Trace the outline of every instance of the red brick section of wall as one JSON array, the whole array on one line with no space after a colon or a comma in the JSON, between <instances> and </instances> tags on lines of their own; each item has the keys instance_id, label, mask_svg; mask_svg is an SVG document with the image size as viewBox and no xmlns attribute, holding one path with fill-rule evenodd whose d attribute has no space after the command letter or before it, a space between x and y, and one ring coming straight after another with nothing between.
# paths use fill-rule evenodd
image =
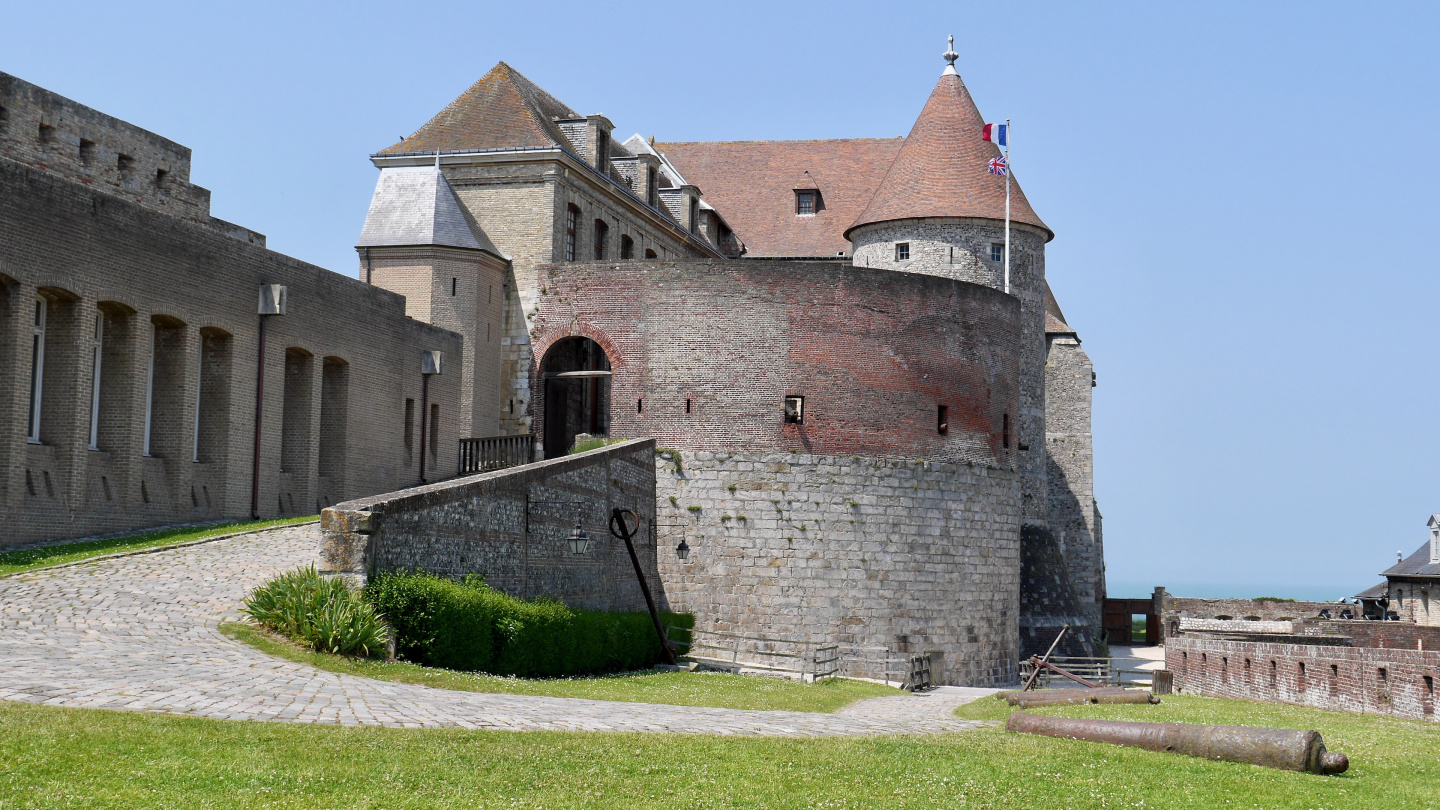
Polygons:
<instances>
[{"instance_id":1,"label":"red brick section of wall","mask_svg":"<svg viewBox=\"0 0 1440 810\"><path fill-rule=\"evenodd\" d=\"M1173 674L1176 691L1206 696L1249 699L1427 720L1435 720L1435 681L1440 675L1440 652L1366 647L1349 647L1231 641L1211 637L1187 636L1166 641L1166 666Z\"/></svg>"},{"instance_id":2,"label":"red brick section of wall","mask_svg":"<svg viewBox=\"0 0 1440 810\"><path fill-rule=\"evenodd\" d=\"M1340 621L1322 621L1306 621L1296 631L1308 635L1348 637L1352 646L1408 650L1440 651L1440 627L1420 625L1401 621L1374 621L1362 620Z\"/></svg>"},{"instance_id":3,"label":"red brick section of wall","mask_svg":"<svg viewBox=\"0 0 1440 810\"><path fill-rule=\"evenodd\" d=\"M1019 309L1016 299L984 286L932 276L781 261L568 263L543 266L538 274L541 294L532 330L537 365L555 342L574 335L589 337L604 347L613 370L611 436L654 436L661 445L701 450L768 451L903 457L991 464L1008 468L1014 463L1015 441L1004 447L1004 421L1017 425ZM804 396L804 424L784 423L784 397ZM543 403L542 377L535 368L532 402ZM946 406L948 429L942 436L937 427L937 407ZM536 433L543 436L543 413L536 413Z\"/></svg>"}]
</instances>

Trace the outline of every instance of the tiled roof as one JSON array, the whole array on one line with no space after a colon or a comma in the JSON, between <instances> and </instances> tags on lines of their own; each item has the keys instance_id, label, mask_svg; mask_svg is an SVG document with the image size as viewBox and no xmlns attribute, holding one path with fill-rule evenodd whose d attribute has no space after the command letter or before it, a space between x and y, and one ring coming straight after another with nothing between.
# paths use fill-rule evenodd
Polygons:
<instances>
[{"instance_id":1,"label":"tiled roof","mask_svg":"<svg viewBox=\"0 0 1440 810\"><path fill-rule=\"evenodd\" d=\"M572 146L555 123L555 119L575 119L581 116L504 62L500 62L471 87L406 139L381 151L381 155L407 154L519 147L540 147L560 145L573 150Z\"/></svg>"},{"instance_id":2,"label":"tiled roof","mask_svg":"<svg viewBox=\"0 0 1440 810\"><path fill-rule=\"evenodd\" d=\"M972 217L1004 220L1006 178L989 173L989 161L1001 154L997 145L981 140L984 121L959 75L945 74L940 79L890 169L863 213L847 229L847 233L860 225L902 219L933 217ZM1049 230L1030 206L1017 181L1011 177L1011 219Z\"/></svg>"},{"instance_id":3,"label":"tiled roof","mask_svg":"<svg viewBox=\"0 0 1440 810\"><path fill-rule=\"evenodd\" d=\"M1075 330L1069 327L1051 289L1046 280L1044 290L1044 303L1046 315L1046 333L1063 333L1074 334Z\"/></svg>"},{"instance_id":4,"label":"tiled roof","mask_svg":"<svg viewBox=\"0 0 1440 810\"><path fill-rule=\"evenodd\" d=\"M655 149L666 156L687 181L701 188L704 198L720 212L747 248L747 257L834 257L843 250L848 256L851 246L842 233L862 211L902 145L903 138L788 141L756 141L655 143ZM823 208L812 216L797 216L795 188L805 188L806 172L809 180L820 191Z\"/></svg>"},{"instance_id":5,"label":"tiled roof","mask_svg":"<svg viewBox=\"0 0 1440 810\"><path fill-rule=\"evenodd\" d=\"M382 168L357 247L412 246L446 246L486 251L497 256L502 255L484 233L470 222L440 170L433 167Z\"/></svg>"},{"instance_id":6,"label":"tiled roof","mask_svg":"<svg viewBox=\"0 0 1440 810\"><path fill-rule=\"evenodd\" d=\"M1430 543L1427 541L1411 555L1385 571L1381 572L1382 576L1391 577L1395 576L1412 577L1440 577L1440 563L1430 563Z\"/></svg>"},{"instance_id":7,"label":"tiled roof","mask_svg":"<svg viewBox=\"0 0 1440 810\"><path fill-rule=\"evenodd\" d=\"M1389 582L1386 580L1354 595L1353 598L1362 599L1379 599L1388 595Z\"/></svg>"}]
</instances>

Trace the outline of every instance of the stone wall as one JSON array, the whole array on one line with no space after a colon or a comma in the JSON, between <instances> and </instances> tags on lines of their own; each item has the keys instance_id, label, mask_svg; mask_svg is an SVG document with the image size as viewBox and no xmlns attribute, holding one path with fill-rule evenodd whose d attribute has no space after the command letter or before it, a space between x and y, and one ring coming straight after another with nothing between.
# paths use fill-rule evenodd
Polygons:
<instances>
[{"instance_id":1,"label":"stone wall","mask_svg":"<svg viewBox=\"0 0 1440 810\"><path fill-rule=\"evenodd\" d=\"M287 285L289 314L267 318L258 515L313 514L327 504L418 482L418 412L406 427L406 399L419 411L421 351L438 349L454 360L462 351L460 336L405 317L402 297L274 252L168 207L114 192L109 184L0 157L0 512L6 523L2 546L172 523L249 517L255 433L260 284ZM133 127L66 100L55 126L142 156L188 156L188 151L155 136L131 138ZM430 384L430 401L441 406L433 474L453 475L457 464L459 378L444 374ZM37 305L45 318L39 442L28 442ZM6 124L33 124L22 107ZM98 343L100 406L94 410Z\"/></svg>"},{"instance_id":2,"label":"stone wall","mask_svg":"<svg viewBox=\"0 0 1440 810\"><path fill-rule=\"evenodd\" d=\"M1315 618L1324 610L1328 610L1333 618L1340 619L1340 611L1350 609L1358 619L1361 612L1360 606L1329 602L1287 601L1244 599L1196 598L1177 597L1161 592L1161 609L1162 639L1181 633L1179 618L1248 620L1255 621L1286 621Z\"/></svg>"},{"instance_id":3,"label":"stone wall","mask_svg":"<svg viewBox=\"0 0 1440 810\"><path fill-rule=\"evenodd\" d=\"M1166 666L1174 675L1174 686L1179 693L1288 703L1326 709L1379 714L1434 721L1435 717L1435 679L1440 676L1440 652L1367 647L1249 642L1198 636L1173 637L1166 642Z\"/></svg>"},{"instance_id":4,"label":"stone wall","mask_svg":"<svg viewBox=\"0 0 1440 810\"><path fill-rule=\"evenodd\" d=\"M944 651L947 683L977 686L1003 685L1015 681L1019 570L1019 506L1014 472L985 465L790 453L739 453L661 449L657 462L660 570L671 609L695 614L697 630L765 636L802 644L840 644L843 648L889 648L898 652ZM692 549L682 563L672 549L683 540ZM860 671L877 678L880 671Z\"/></svg>"},{"instance_id":5,"label":"stone wall","mask_svg":"<svg viewBox=\"0 0 1440 810\"><path fill-rule=\"evenodd\" d=\"M647 609L624 542L611 536L608 526L612 508L631 508L641 517L635 550L659 604L664 606L665 590L656 569L655 444L650 440L636 440L570 456L338 504L322 512L322 570L361 580L371 571L421 570L452 578L479 573L496 589L521 598L551 597L578 608L629 611ZM588 550L576 556L566 542L578 522L591 540Z\"/></svg>"},{"instance_id":6,"label":"stone wall","mask_svg":"<svg viewBox=\"0 0 1440 810\"><path fill-rule=\"evenodd\" d=\"M1086 626L1098 632L1103 620L1102 609L1105 596L1105 567L1100 514L1094 496L1093 436L1091 428L1093 366L1074 334L1052 334L1047 336L1048 347L1045 371L1046 397L1046 439L1047 485L1049 494L1048 525L1056 541Z\"/></svg>"}]
</instances>

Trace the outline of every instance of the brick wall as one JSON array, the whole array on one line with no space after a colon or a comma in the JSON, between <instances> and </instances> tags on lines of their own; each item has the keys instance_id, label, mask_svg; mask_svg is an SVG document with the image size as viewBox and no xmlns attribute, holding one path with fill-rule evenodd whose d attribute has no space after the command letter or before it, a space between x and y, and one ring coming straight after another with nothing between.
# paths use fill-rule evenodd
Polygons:
<instances>
[{"instance_id":1,"label":"brick wall","mask_svg":"<svg viewBox=\"0 0 1440 810\"><path fill-rule=\"evenodd\" d=\"M542 293L532 328L537 361L532 402L544 402L538 372L550 348L579 335L598 342L610 361L611 436L651 436L662 448L658 486L662 575L673 607L694 613L704 629L748 632L802 644L826 641L856 646L946 650L946 674L954 683L999 684L1014 679L1019 575L1019 497L1014 471L1017 448L1003 446L1003 417L1016 412L1018 306L1012 298L989 288L941 277L786 261L660 262L550 264L538 270ZM787 395L805 396L804 422L785 423L782 406ZM680 565L672 550L684 537L695 551ZM938 432L937 408L948 408L947 432ZM534 417L543 436L546 416L541 408Z\"/></svg>"},{"instance_id":2,"label":"brick wall","mask_svg":"<svg viewBox=\"0 0 1440 810\"><path fill-rule=\"evenodd\" d=\"M1162 637L1166 638L1180 631L1178 620L1183 616L1192 618L1213 619L1224 617L1240 620L1283 621L1318 617L1321 610L1329 610L1334 618L1338 618L1340 611L1349 608L1358 618L1361 606L1340 604L1333 602L1319 602L1175 597L1166 592L1161 593L1161 607Z\"/></svg>"},{"instance_id":3,"label":"brick wall","mask_svg":"<svg viewBox=\"0 0 1440 810\"><path fill-rule=\"evenodd\" d=\"M640 515L640 531L635 540L636 551L656 599L663 605L665 593L656 569L656 546L654 441L638 440L562 458L347 502L322 512L322 570L361 579L372 570L422 570L449 577L480 573L492 587L522 598L551 597L576 607L601 610L646 610L624 541L612 537L607 527L611 508L628 508ZM589 550L578 556L566 543L578 520L591 539Z\"/></svg>"},{"instance_id":4,"label":"brick wall","mask_svg":"<svg viewBox=\"0 0 1440 810\"><path fill-rule=\"evenodd\" d=\"M1174 673L1174 687L1181 693L1288 703L1318 708L1380 714L1433 721L1435 717L1434 682L1440 675L1440 652L1380 648L1231 641L1209 637L1187 636L1166 641L1166 668Z\"/></svg>"},{"instance_id":5,"label":"brick wall","mask_svg":"<svg viewBox=\"0 0 1440 810\"><path fill-rule=\"evenodd\" d=\"M612 436L654 436L662 447L743 452L770 450L966 461L1009 468L1016 463L1018 448L1004 446L1003 423L1017 408L1017 306L1012 298L981 286L937 277L792 262L748 261L558 264L540 268L542 295L532 327L538 367L549 347L573 335L594 339L606 351L611 367ZM782 419L785 396L805 396L805 422L791 425ZM947 430L942 435L936 423L939 405L947 406ZM544 413L535 413L537 433L543 434ZM531 401L543 393L537 377Z\"/></svg>"},{"instance_id":6,"label":"brick wall","mask_svg":"<svg viewBox=\"0 0 1440 810\"><path fill-rule=\"evenodd\" d=\"M438 348L454 360L462 355L460 336L404 317L404 300L392 293L264 249L209 227L0 157L0 370L0 485L7 528L0 546L185 521L249 516L258 348L257 290L263 282L289 286L289 314L267 319L259 515L313 514L328 502L417 482L418 471L402 452L404 400L420 398L420 351ZM344 480L320 480L324 373L327 363L347 365L344 418L330 409L331 436L343 436ZM439 473L453 474L457 463L459 375L447 374L433 381L430 397L441 406ZM43 299L47 317L41 444L27 443L34 304ZM99 449L88 450L94 378L95 317L103 312ZM304 440L293 465L282 472L282 435ZM147 404L151 412L151 455L143 453ZM285 412L287 386L306 407ZM202 452L196 459L196 413ZM156 352L152 391L150 358ZM287 385L287 368L299 377Z\"/></svg>"}]
</instances>

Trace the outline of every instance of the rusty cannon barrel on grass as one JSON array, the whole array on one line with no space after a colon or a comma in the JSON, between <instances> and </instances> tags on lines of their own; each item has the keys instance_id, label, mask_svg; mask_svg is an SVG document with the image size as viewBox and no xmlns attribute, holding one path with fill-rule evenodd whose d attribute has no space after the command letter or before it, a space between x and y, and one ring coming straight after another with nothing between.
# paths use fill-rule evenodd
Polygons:
<instances>
[{"instance_id":1,"label":"rusty cannon barrel on grass","mask_svg":"<svg viewBox=\"0 0 1440 810\"><path fill-rule=\"evenodd\" d=\"M1006 695L1005 699L1008 704L1022 708L1058 705L1099 704L1159 704L1161 699L1144 690L1110 689L1061 689L1053 690L1022 692L1012 692Z\"/></svg>"},{"instance_id":2,"label":"rusty cannon barrel on grass","mask_svg":"<svg viewBox=\"0 0 1440 810\"><path fill-rule=\"evenodd\" d=\"M1176 723L1157 723L1045 717L1016 712L1010 715L1006 725L1007 731L1136 747L1154 751L1183 754L1206 759L1237 762L1318 774L1338 774L1348 769L1348 758L1342 753L1327 751L1318 731L1218 725L1211 726Z\"/></svg>"}]
</instances>

